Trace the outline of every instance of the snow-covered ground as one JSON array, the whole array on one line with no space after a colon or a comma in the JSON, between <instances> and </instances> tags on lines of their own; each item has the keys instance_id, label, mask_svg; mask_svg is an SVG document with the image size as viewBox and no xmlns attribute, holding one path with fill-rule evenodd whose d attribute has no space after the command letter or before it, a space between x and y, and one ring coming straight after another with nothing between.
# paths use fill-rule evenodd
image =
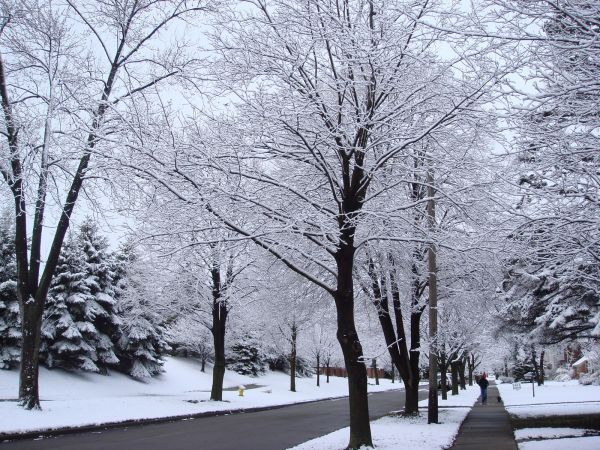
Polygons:
<instances>
[{"instance_id":1,"label":"snow-covered ground","mask_svg":"<svg viewBox=\"0 0 600 450\"><path fill-rule=\"evenodd\" d=\"M209 366L206 373L200 372L200 366L196 361L179 358L168 358L165 365L165 373L144 383L135 381L119 373L112 373L108 376L41 369L40 380L42 411L25 411L16 404L18 371L0 371L0 433L14 433L142 419L190 415L204 412L221 411L286 404L347 395L347 380L331 376L330 384L325 383L325 377L321 377L321 387L317 389L314 377L297 379L297 393L289 392L289 376L281 373L268 373L256 379L227 371L224 386L230 390L224 391L224 402L209 402L212 375ZM386 417L373 422L372 427L374 442L379 450L398 448L398 442L410 449L440 449L448 447L453 441L460 426L479 394L479 388L474 386L456 396L449 395L447 401L440 400L440 425L428 425L425 410L419 418ZM499 385L501 395L509 413L519 417L574 414L600 413L600 386L583 386L573 382L547 382L545 386L536 387L536 397L532 396L531 386L523 384L521 390L513 390L512 384ZM577 448L581 450L600 448L600 437L593 431L555 428L549 429L536 428L515 431L515 435L521 450ZM344 448L348 435L348 429L343 429L297 446L295 450ZM381 380L381 386L368 385L371 392L400 388L402 384ZM259 385L246 391L244 397L238 396L238 385ZM426 407L426 399L419 406Z\"/></svg>"},{"instance_id":2,"label":"snow-covered ground","mask_svg":"<svg viewBox=\"0 0 600 450\"><path fill-rule=\"evenodd\" d=\"M251 378L227 370L223 387L234 389L223 393L224 402L209 401L212 378L210 367L203 374L197 361L178 358L167 358L165 366L167 372L144 383L135 381L124 375L115 372L107 376L83 373L70 373L59 370L40 369L40 381L41 411L26 411L18 406L15 399L18 385L18 371L0 371L0 433L14 433L133 420L195 414L213 411L223 411L294 403L347 395L347 379L331 377L329 385L321 376L321 388L316 387L316 378L297 378L295 393L289 391L289 375L273 372L257 378ZM401 384L382 379L378 387L370 380L369 391L374 392L400 388ZM238 395L237 386L252 384L261 386L246 390L243 398Z\"/></svg>"},{"instance_id":3,"label":"snow-covered ground","mask_svg":"<svg viewBox=\"0 0 600 450\"><path fill-rule=\"evenodd\" d=\"M596 450L600 449L600 431L596 430L591 430L571 428L553 428L545 427L543 428L530 428L515 430L515 436L520 450L562 450L566 449L589 450Z\"/></svg>"},{"instance_id":4,"label":"snow-covered ground","mask_svg":"<svg viewBox=\"0 0 600 450\"><path fill-rule=\"evenodd\" d=\"M398 416L385 417L372 422L371 427L374 445L379 450L395 450L399 448L404 448L414 450L434 450L447 448L452 444L462 422L479 396L479 387L471 386L457 396L448 395L448 400L439 400L439 424L427 424L427 410L421 412L421 417L405 418ZM337 450L346 446L349 433L349 428L344 428L294 447L293 450ZM427 407L427 399L419 403L420 407ZM425 386L421 389L426 390Z\"/></svg>"},{"instance_id":5,"label":"snow-covered ground","mask_svg":"<svg viewBox=\"0 0 600 450\"><path fill-rule=\"evenodd\" d=\"M503 384L499 386L500 392L507 410L510 414L519 418L525 418L568 415L583 415L593 413L600 413L600 386L582 386L577 381L559 382L548 381L542 386L535 386L535 397L530 383L522 384L520 390L514 390L512 384ZM515 434L520 450L560 450L568 448L576 448L580 450L600 449L600 438L598 431L572 428L546 428L530 428L515 430Z\"/></svg>"},{"instance_id":6,"label":"snow-covered ground","mask_svg":"<svg viewBox=\"0 0 600 450\"><path fill-rule=\"evenodd\" d=\"M563 415L579 414L600 413L600 386L588 386L580 385L577 381L559 382L548 381L542 386L535 386L535 396L534 398L531 383L523 383L520 390L514 390L512 384L500 384L499 389L507 410L511 415L522 418L529 417Z\"/></svg>"}]
</instances>

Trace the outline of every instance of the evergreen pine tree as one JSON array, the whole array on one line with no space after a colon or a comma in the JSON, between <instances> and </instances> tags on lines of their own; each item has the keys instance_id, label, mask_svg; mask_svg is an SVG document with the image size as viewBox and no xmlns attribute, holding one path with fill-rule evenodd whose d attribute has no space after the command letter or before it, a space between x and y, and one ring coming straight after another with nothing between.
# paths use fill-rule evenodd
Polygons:
<instances>
[{"instance_id":1,"label":"evergreen pine tree","mask_svg":"<svg viewBox=\"0 0 600 450\"><path fill-rule=\"evenodd\" d=\"M159 314L155 311L156 297L144 276L143 266L131 245L124 245L115 257L116 266L114 271L116 280L116 291L123 323L117 347L118 356L120 360L120 369L134 378L139 379L148 378L163 372L162 367L164 363L161 356L170 349L165 339L166 331Z\"/></svg>"},{"instance_id":2,"label":"evergreen pine tree","mask_svg":"<svg viewBox=\"0 0 600 450\"><path fill-rule=\"evenodd\" d=\"M116 366L119 361L115 353L113 342L117 341L120 331L121 320L118 314L116 297L114 265L108 251L108 244L107 239L99 234L97 225L89 218L81 225L78 236L78 244L82 253L82 263L86 275L83 281L93 299L93 304L89 304L93 309L93 323L97 331L93 345L96 351L97 357L96 363L102 373L107 373L107 368Z\"/></svg>"},{"instance_id":3,"label":"evergreen pine tree","mask_svg":"<svg viewBox=\"0 0 600 450\"><path fill-rule=\"evenodd\" d=\"M49 368L60 367L67 369L75 369L94 372L98 372L100 368L96 365L97 357L94 344L97 338L97 331L93 323L97 309L89 288L84 281L87 276L81 260L80 248L71 235L61 253L56 271L48 294L42 328L42 339L40 349L41 356Z\"/></svg>"},{"instance_id":4,"label":"evergreen pine tree","mask_svg":"<svg viewBox=\"0 0 600 450\"><path fill-rule=\"evenodd\" d=\"M265 372L267 365L267 359L258 339L252 333L246 333L235 341L230 350L227 360L227 368L242 375L257 376Z\"/></svg>"},{"instance_id":5,"label":"evergreen pine tree","mask_svg":"<svg viewBox=\"0 0 600 450\"><path fill-rule=\"evenodd\" d=\"M599 203L600 180L598 176L600 161L598 124L600 115L600 91L597 86L600 75L600 42L598 35L600 8L597 1L578 0L557 3L538 1L528 2L522 13L529 19L539 21L542 39L532 41L532 79L529 83L537 92L527 96L525 114L518 114L521 152L519 160L522 172L519 181L522 195L520 216L528 218L513 236L518 245L516 256L506 263L507 271L504 282L508 318L522 329L526 327L534 341L551 343L578 338L597 338L600 334L600 263L597 256L600 251Z\"/></svg>"},{"instance_id":6,"label":"evergreen pine tree","mask_svg":"<svg viewBox=\"0 0 600 450\"><path fill-rule=\"evenodd\" d=\"M17 279L14 241L10 224L11 222L9 214L3 214L0 220L0 369L9 369L14 368L18 364L20 356L20 341L21 335L19 309L16 288L16 277Z\"/></svg>"}]
</instances>

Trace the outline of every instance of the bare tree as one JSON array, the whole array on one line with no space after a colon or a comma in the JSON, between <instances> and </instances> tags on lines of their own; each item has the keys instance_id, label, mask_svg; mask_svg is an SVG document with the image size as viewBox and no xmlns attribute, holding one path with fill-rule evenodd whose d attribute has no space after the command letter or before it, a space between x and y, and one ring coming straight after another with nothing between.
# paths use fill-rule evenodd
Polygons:
<instances>
[{"instance_id":1,"label":"bare tree","mask_svg":"<svg viewBox=\"0 0 600 450\"><path fill-rule=\"evenodd\" d=\"M172 281L173 285L169 311L178 315L183 312L188 319L210 331L213 341L213 376L210 400L222 401L223 383L226 366L225 348L229 316L233 308L239 307L241 303L255 288L242 279L253 262L248 256L243 256L247 249L243 243L233 244L226 241L226 234L218 234L218 230L213 230L211 234L216 240L208 244L200 244L195 237L189 240L190 234L180 229L177 233L173 229L161 234L161 247L169 249L169 253L176 252L167 264L174 273ZM188 237L186 244L179 239ZM189 229L190 221L183 228ZM219 235L223 241L217 243ZM179 226L187 223L181 220ZM155 239L153 243L156 247L158 243Z\"/></svg>"},{"instance_id":2,"label":"bare tree","mask_svg":"<svg viewBox=\"0 0 600 450\"><path fill-rule=\"evenodd\" d=\"M327 378L327 382L329 382L329 367L331 358L334 350L333 349L334 342L331 338L331 332L329 327L324 324L324 320L316 320L312 327L308 329L310 351L314 359L316 372L317 384L318 388L320 385L320 379L321 371L325 368Z\"/></svg>"},{"instance_id":3,"label":"bare tree","mask_svg":"<svg viewBox=\"0 0 600 450\"><path fill-rule=\"evenodd\" d=\"M323 310L321 297L322 293L317 287L305 284L304 279L285 269L281 264L277 263L264 270L265 278L262 282L263 286L262 291L258 295L264 299L261 308L268 316L275 346L278 351L288 355L290 375L290 391L296 392L297 360L299 351L303 350L307 353L302 347L308 340L306 334L320 329L321 333L311 350L319 360L327 351L326 341L321 327L311 330L311 326L317 321ZM314 335L310 336L314 339L318 337Z\"/></svg>"}]
</instances>

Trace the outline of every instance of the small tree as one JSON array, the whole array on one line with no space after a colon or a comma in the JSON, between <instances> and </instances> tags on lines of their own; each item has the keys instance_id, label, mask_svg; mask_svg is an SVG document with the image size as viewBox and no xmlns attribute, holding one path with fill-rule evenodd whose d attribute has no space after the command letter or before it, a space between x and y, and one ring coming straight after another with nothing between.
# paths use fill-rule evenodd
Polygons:
<instances>
[{"instance_id":1,"label":"small tree","mask_svg":"<svg viewBox=\"0 0 600 450\"><path fill-rule=\"evenodd\" d=\"M329 375L328 371L329 367L329 363L334 349L334 341L332 340L331 333L324 320L319 320L307 329L309 336L309 343L310 353L314 359L316 372L316 381L318 388L320 385L320 376L323 366L326 365L327 382L329 382ZM326 317L324 314L322 317Z\"/></svg>"},{"instance_id":2,"label":"small tree","mask_svg":"<svg viewBox=\"0 0 600 450\"><path fill-rule=\"evenodd\" d=\"M196 320L191 319L185 313L179 317L169 326L168 331L169 338L168 341L169 345L172 349L172 354L199 359L201 364L201 372L205 372L207 362L212 359L213 353L213 349L208 329L202 327L198 328Z\"/></svg>"},{"instance_id":3,"label":"small tree","mask_svg":"<svg viewBox=\"0 0 600 450\"><path fill-rule=\"evenodd\" d=\"M265 372L267 364L265 354L258 338L253 333L247 332L236 339L231 348L227 360L227 367L231 370L243 375L247 375L255 377Z\"/></svg>"}]
</instances>

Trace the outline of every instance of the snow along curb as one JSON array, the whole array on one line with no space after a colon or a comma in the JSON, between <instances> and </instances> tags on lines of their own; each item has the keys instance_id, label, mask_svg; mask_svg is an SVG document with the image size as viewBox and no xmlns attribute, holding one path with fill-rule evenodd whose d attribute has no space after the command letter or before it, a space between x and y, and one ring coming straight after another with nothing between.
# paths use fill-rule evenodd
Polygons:
<instances>
[{"instance_id":1,"label":"snow along curb","mask_svg":"<svg viewBox=\"0 0 600 450\"><path fill-rule=\"evenodd\" d=\"M200 418L222 416L234 414L249 413L258 412L277 409L290 406L334 400L348 397L348 395L335 396L314 400L301 401L292 403L245 408L241 408L228 410L208 411L198 413L181 415L142 419L136 419L77 426L71 427L65 427L49 428L32 431L27 431L20 433L8 433L0 432L0 443L10 441L53 437L55 436L108 430L115 428L125 428L133 426L139 426L188 420ZM397 389L390 389L382 392L386 392L399 391L404 389L401 388Z\"/></svg>"}]
</instances>

